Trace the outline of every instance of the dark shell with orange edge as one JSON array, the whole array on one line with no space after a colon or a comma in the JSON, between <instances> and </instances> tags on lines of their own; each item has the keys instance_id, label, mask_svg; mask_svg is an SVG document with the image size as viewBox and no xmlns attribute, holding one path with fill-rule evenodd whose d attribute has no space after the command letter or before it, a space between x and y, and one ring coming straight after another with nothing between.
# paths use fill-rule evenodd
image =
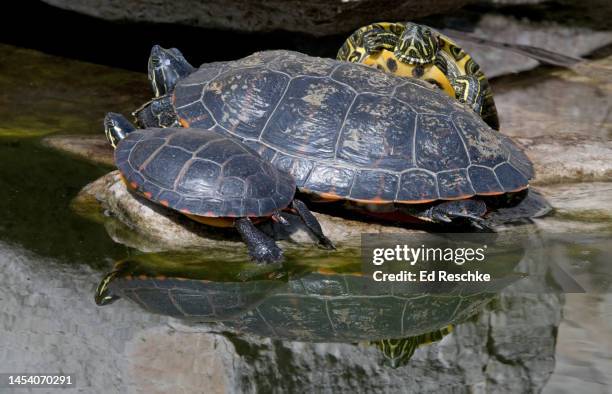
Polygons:
<instances>
[{"instance_id":1,"label":"dark shell with orange edge","mask_svg":"<svg viewBox=\"0 0 612 394\"><path fill-rule=\"evenodd\" d=\"M192 216L229 218L234 217L264 217L288 206L294 197L296 186L292 176L278 169L260 157L256 152L234 139L210 130L168 128L138 130L131 132L119 143L115 152L115 162L129 187L156 203Z\"/></svg>"},{"instance_id":2,"label":"dark shell with orange edge","mask_svg":"<svg viewBox=\"0 0 612 394\"><path fill-rule=\"evenodd\" d=\"M239 138L279 168L294 176L300 191L318 194L322 196L369 203L422 203L440 200L464 199L477 195L497 195L526 189L533 174L532 162L511 139L493 130L469 108L447 96L425 82L393 76L359 64L314 57L291 51L268 51L257 53L237 61L206 64L178 83L173 94L175 110L182 125L210 129Z\"/></svg>"}]
</instances>

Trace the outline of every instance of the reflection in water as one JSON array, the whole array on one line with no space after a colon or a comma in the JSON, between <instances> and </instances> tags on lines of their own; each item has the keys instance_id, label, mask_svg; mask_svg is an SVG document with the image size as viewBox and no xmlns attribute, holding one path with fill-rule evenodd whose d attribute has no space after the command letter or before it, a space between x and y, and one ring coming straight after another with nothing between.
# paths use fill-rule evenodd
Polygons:
<instances>
[{"instance_id":1,"label":"reflection in water","mask_svg":"<svg viewBox=\"0 0 612 394\"><path fill-rule=\"evenodd\" d=\"M97 305L106 305L122 297L134 301L147 311L187 320L192 324L215 323L218 329L276 339L304 342L325 342L362 343L374 345L383 352L385 364L394 367L406 365L417 347L438 341L451 332L453 324L463 321L477 312L501 290L521 277L510 272L523 255L515 250L511 254L514 258L505 276L499 276L486 285L478 286L458 283L441 288L398 282L392 283L376 282L368 275L361 274L361 262L311 261L303 259L299 262L261 266L220 256L210 257L197 253L164 253L140 255L117 263L114 270L101 281L95 296Z\"/></svg>"}]
</instances>

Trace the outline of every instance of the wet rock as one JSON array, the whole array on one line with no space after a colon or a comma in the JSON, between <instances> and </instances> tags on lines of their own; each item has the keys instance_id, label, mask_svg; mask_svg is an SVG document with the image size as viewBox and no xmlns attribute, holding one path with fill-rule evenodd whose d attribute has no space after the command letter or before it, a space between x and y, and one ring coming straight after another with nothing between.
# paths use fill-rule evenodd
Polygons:
<instances>
[{"instance_id":1,"label":"wet rock","mask_svg":"<svg viewBox=\"0 0 612 394\"><path fill-rule=\"evenodd\" d=\"M224 1L216 0L204 2L194 0L160 1L151 0L132 2L127 7L125 2L117 0L110 1L90 0L69 1L63 0L44 0L49 4L88 15L110 20L141 22L174 23L209 28L229 29L254 32L261 31L286 30L306 33L317 36L348 32L362 25L381 20L397 20L412 19L432 14L436 14L460 7L469 1L435 0L424 4L417 0L406 1L399 3L389 0L378 1L374 0L341 0L327 1L323 0L309 1L294 0L252 1Z\"/></svg>"},{"instance_id":2,"label":"wet rock","mask_svg":"<svg viewBox=\"0 0 612 394\"><path fill-rule=\"evenodd\" d=\"M592 183L561 184L538 188L547 198L556 211L552 217L536 221L539 227L546 231L555 232L559 231L566 232L612 232L612 201L610 197L612 193L612 183L606 182L596 182Z\"/></svg>"},{"instance_id":3,"label":"wet rock","mask_svg":"<svg viewBox=\"0 0 612 394\"><path fill-rule=\"evenodd\" d=\"M109 220L110 232L116 241L130 245L144 251L155 251L169 249L203 248L214 246L218 248L231 248L241 241L234 229L221 229L202 225L191 220L178 213L157 205L143 198L130 193L121 179L118 171L114 171L86 186L78 195L72 205L85 216L101 218L90 212L100 210L100 206L92 202L94 199L100 203L103 210L115 220ZM404 228L341 218L315 212L324 232L333 242L347 246L359 245L361 233L403 233L408 234L415 231ZM287 214L290 225L286 227L268 222L259 226L262 230L280 240L285 240L288 246L292 243L313 243L312 237L296 215ZM127 233L137 234L128 239L123 236ZM117 221L125 225L118 225Z\"/></svg>"},{"instance_id":4,"label":"wet rock","mask_svg":"<svg viewBox=\"0 0 612 394\"><path fill-rule=\"evenodd\" d=\"M564 392L580 392L605 393L612 385L612 377L609 372L612 368L612 360L606 356L612 349L612 336L606 334L612 332L611 310L612 298L609 292L602 294L567 294L564 309L564 321L560 324L557 345L557 360L555 372L542 393L549 394Z\"/></svg>"},{"instance_id":5,"label":"wet rock","mask_svg":"<svg viewBox=\"0 0 612 394\"><path fill-rule=\"evenodd\" d=\"M106 139L103 135L83 135L77 136L56 135L43 138L43 144L49 147L72 154L83 159L96 163L114 166L113 150Z\"/></svg>"}]
</instances>

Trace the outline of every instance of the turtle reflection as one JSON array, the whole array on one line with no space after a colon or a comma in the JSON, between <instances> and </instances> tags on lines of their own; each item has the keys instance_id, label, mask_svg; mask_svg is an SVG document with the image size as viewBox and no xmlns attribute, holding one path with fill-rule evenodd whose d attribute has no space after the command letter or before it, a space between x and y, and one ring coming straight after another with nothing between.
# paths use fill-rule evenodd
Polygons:
<instances>
[{"instance_id":1,"label":"turtle reflection","mask_svg":"<svg viewBox=\"0 0 612 394\"><path fill-rule=\"evenodd\" d=\"M496 293L520 277L510 272L521 257L512 254L508 273L480 287L455 285L451 288L432 290L412 283L380 283L361 273L361 263L356 259L349 263L340 258L316 259L312 262L303 255L299 264L291 261L263 266L235 259L203 256L195 253L158 253L137 256L117 263L114 270L101 281L95 296L97 305L106 305L120 298L128 298L150 312L188 320L192 323L222 323L221 329L290 341L364 343L378 347L384 356L383 363L392 367L405 365L419 346L438 341L452 331L452 325L470 317L494 297Z\"/></svg>"}]
</instances>

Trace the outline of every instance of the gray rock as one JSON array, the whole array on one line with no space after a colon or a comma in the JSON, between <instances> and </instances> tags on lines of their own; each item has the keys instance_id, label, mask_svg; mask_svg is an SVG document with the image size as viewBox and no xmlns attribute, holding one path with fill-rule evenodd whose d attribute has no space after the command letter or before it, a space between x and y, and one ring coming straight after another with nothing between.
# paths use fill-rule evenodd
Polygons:
<instances>
[{"instance_id":1,"label":"gray rock","mask_svg":"<svg viewBox=\"0 0 612 394\"><path fill-rule=\"evenodd\" d=\"M327 1L323 0L307 1L294 0L250 1L239 0L231 1L213 0L204 2L195 0L183 0L167 1L149 0L128 2L117 0L108 1L96 0L80 0L76 1L58 0L44 0L49 4L88 15L110 20L141 22L174 23L209 28L229 29L254 32L259 31L285 30L306 33L318 36L349 32L372 21L412 19L432 14L436 14L458 8L467 3L467 0L437 0L424 3L418 0L411 0L398 3L391 0L341 0Z\"/></svg>"},{"instance_id":2,"label":"gray rock","mask_svg":"<svg viewBox=\"0 0 612 394\"><path fill-rule=\"evenodd\" d=\"M539 189L547 198L555 210L555 215L542 220L537 218L536 222L543 231L554 232L609 233L612 229L612 201L610 197L612 190L612 183L606 182L595 182L591 183L562 184L540 187Z\"/></svg>"},{"instance_id":3,"label":"gray rock","mask_svg":"<svg viewBox=\"0 0 612 394\"><path fill-rule=\"evenodd\" d=\"M495 80L491 82L504 134L513 136L530 138L544 136L563 137L564 134L576 134L583 138L609 140L612 135L612 119L610 115L612 108L612 83L609 77L612 73L612 56L580 65L574 70L559 70L541 69Z\"/></svg>"},{"instance_id":4,"label":"gray rock","mask_svg":"<svg viewBox=\"0 0 612 394\"><path fill-rule=\"evenodd\" d=\"M526 45L542 48L551 51L576 57L587 55L597 49L612 43L612 31L608 29L601 32L588 27L570 26L555 22L534 22L527 20L495 14L485 14L471 27L473 36L504 43ZM481 67L485 74L490 78L532 69L540 63L532 58L505 49L493 48L457 38L457 43L472 56ZM448 33L452 38L452 32Z\"/></svg>"},{"instance_id":5,"label":"gray rock","mask_svg":"<svg viewBox=\"0 0 612 394\"><path fill-rule=\"evenodd\" d=\"M559 136L545 136L533 138L517 138L516 140L522 145L534 164L536 176L531 184L540 185L574 182L603 181L612 181L612 141L601 139L591 139L587 137L574 135L561 135Z\"/></svg>"},{"instance_id":6,"label":"gray rock","mask_svg":"<svg viewBox=\"0 0 612 394\"><path fill-rule=\"evenodd\" d=\"M440 342L417 349L409 365L398 369L385 368L379 365L380 355L373 347L349 344L285 342L250 336L216 333L214 327L201 326L197 331L175 320L145 313L132 303L121 301L106 307L95 307L92 293L102 275L83 265L63 265L56 261L39 257L0 242L0 267L4 280L0 292L3 307L0 313L0 363L17 371L62 371L76 374L79 393L143 393L198 392L217 393L302 392L341 393L350 392L539 392L549 376L554 364L555 339L562 299L550 295L516 296L507 294L477 317L460 325ZM521 348L512 349L518 343L522 343Z\"/></svg>"}]
</instances>

